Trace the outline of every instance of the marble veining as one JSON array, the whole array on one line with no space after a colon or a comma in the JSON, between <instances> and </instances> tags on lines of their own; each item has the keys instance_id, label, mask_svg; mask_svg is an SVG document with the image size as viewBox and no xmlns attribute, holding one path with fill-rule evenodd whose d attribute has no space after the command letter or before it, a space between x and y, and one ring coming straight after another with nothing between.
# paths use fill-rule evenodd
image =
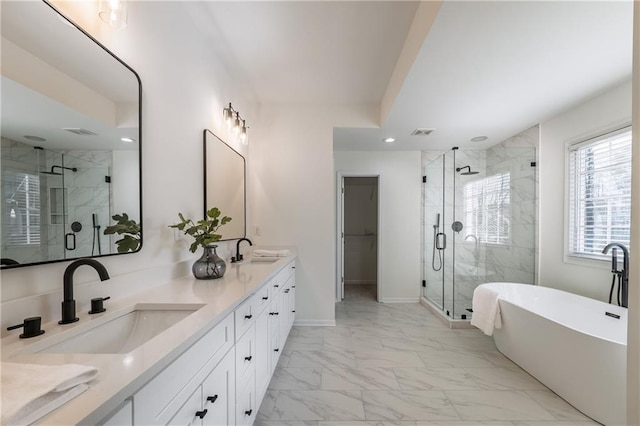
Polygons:
<instances>
[{"instance_id":1,"label":"marble veining","mask_svg":"<svg viewBox=\"0 0 640 426\"><path fill-rule=\"evenodd\" d=\"M474 426L481 425L504 426L572 426L596 424L552 392L497 351L491 338L474 329L449 329L419 304L381 304L376 302L366 285L346 286L345 301L336 304L336 327L293 327L291 337L297 339L291 350L285 350L259 411L255 426ZM375 319L365 325L361 318ZM377 324L383 319L387 322L382 325ZM303 347L306 342L312 350Z\"/></svg>"}]
</instances>

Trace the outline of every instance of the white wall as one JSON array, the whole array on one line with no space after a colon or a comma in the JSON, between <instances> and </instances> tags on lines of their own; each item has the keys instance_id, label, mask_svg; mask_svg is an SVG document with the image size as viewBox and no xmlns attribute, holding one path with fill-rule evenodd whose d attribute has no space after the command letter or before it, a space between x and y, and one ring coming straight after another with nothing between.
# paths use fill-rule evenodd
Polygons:
<instances>
[{"instance_id":1,"label":"white wall","mask_svg":"<svg viewBox=\"0 0 640 426\"><path fill-rule=\"evenodd\" d=\"M250 170L252 213L251 239L258 244L297 245L299 255L296 272L296 324L330 325L335 323L334 297L335 281L335 208L333 154L333 128L345 126L374 126L377 115L377 109L368 105L345 106L275 105L262 105L256 125L260 128L260 138L252 136L249 148L252 166ZM255 227L261 228L261 236L255 235Z\"/></svg>"},{"instance_id":2,"label":"white wall","mask_svg":"<svg viewBox=\"0 0 640 426\"><path fill-rule=\"evenodd\" d=\"M98 20L97 14L86 14L85 7L95 6L94 2L60 2L63 8L140 75L143 89L142 113L143 213L143 247L141 253L105 258L102 261L114 277L159 266L175 265L184 260L195 260L198 256L187 251L190 241L184 238L177 242L168 226L178 220L179 211L190 217L201 217L203 209L202 130L208 128L225 139L222 129L222 108L228 101L241 110L248 123L252 123L255 107L226 72L224 66L211 52L211 48L197 32L180 2L129 2L129 28L120 31L112 30ZM63 272L67 262L2 271L2 301L61 289ZM88 268L81 268L76 274L76 283L96 281L97 275ZM222 243L219 253L231 256L231 243ZM43 321L50 320L47 312L23 312L25 316L44 314ZM107 281L97 296L108 294L109 285ZM246 149L235 142L229 142L240 152L246 154Z\"/></svg>"},{"instance_id":3,"label":"white wall","mask_svg":"<svg viewBox=\"0 0 640 426\"><path fill-rule=\"evenodd\" d=\"M618 125L631 122L631 82L626 82L609 91L541 124L539 178L540 176L540 212L539 283L544 286L557 288L607 302L611 280L610 267L609 262L571 263L564 260L565 230L565 166L566 142L597 135Z\"/></svg>"},{"instance_id":4,"label":"white wall","mask_svg":"<svg viewBox=\"0 0 640 426\"><path fill-rule=\"evenodd\" d=\"M379 175L379 260L379 300L383 302L417 302L420 296L421 240L420 234L421 190L421 151L371 152L336 151L334 155L335 171L346 173L366 173Z\"/></svg>"}]
</instances>

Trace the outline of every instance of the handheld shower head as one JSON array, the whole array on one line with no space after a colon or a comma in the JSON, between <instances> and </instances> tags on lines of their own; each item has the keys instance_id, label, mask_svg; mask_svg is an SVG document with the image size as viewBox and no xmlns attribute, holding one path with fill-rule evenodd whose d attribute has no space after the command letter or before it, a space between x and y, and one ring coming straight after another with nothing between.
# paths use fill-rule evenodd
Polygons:
<instances>
[{"instance_id":1,"label":"handheld shower head","mask_svg":"<svg viewBox=\"0 0 640 426\"><path fill-rule=\"evenodd\" d=\"M461 167L457 168L456 167L456 172L458 172L462 175L466 175L464 176L470 175L474 175L480 173L476 171L471 171L471 169L469 165ZM467 169L467 171L465 172L460 173L460 172L465 169Z\"/></svg>"}]
</instances>

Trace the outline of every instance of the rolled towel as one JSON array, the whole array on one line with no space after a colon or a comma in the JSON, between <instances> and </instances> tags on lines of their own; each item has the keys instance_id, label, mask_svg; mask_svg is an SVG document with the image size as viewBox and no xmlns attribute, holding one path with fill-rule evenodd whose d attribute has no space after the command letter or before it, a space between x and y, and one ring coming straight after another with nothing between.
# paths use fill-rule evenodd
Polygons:
<instances>
[{"instance_id":1,"label":"rolled towel","mask_svg":"<svg viewBox=\"0 0 640 426\"><path fill-rule=\"evenodd\" d=\"M25 364L1 362L2 409L1 424L6 425L29 425L66 403L89 388L86 383L96 378L99 370L95 367L72 364L48 365Z\"/></svg>"},{"instance_id":2,"label":"rolled towel","mask_svg":"<svg viewBox=\"0 0 640 426\"><path fill-rule=\"evenodd\" d=\"M501 328L501 318L499 302L499 294L496 290L484 285L480 285L473 292L472 306L473 312L470 323L480 329L485 334L491 336L496 328Z\"/></svg>"},{"instance_id":3,"label":"rolled towel","mask_svg":"<svg viewBox=\"0 0 640 426\"><path fill-rule=\"evenodd\" d=\"M253 251L253 255L257 257L284 257L289 256L290 252L286 249L282 250L257 249L256 249Z\"/></svg>"}]
</instances>

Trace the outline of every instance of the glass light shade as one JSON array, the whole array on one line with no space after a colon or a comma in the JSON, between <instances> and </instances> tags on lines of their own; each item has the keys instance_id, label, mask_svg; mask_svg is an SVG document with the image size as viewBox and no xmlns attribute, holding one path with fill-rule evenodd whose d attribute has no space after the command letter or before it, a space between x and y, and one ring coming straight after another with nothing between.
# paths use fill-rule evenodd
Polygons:
<instances>
[{"instance_id":1,"label":"glass light shade","mask_svg":"<svg viewBox=\"0 0 640 426\"><path fill-rule=\"evenodd\" d=\"M236 134L238 134L240 133L241 125L239 117L239 113L236 113L236 116L233 127Z\"/></svg>"},{"instance_id":2,"label":"glass light shade","mask_svg":"<svg viewBox=\"0 0 640 426\"><path fill-rule=\"evenodd\" d=\"M100 0L99 7L99 16L102 21L117 29L123 29L127 27L128 14L127 9L127 3L123 0Z\"/></svg>"},{"instance_id":3,"label":"glass light shade","mask_svg":"<svg viewBox=\"0 0 640 426\"><path fill-rule=\"evenodd\" d=\"M223 109L223 119L228 129L229 128L230 128L232 124L233 120L232 113L232 108L230 103L229 107Z\"/></svg>"},{"instance_id":4,"label":"glass light shade","mask_svg":"<svg viewBox=\"0 0 640 426\"><path fill-rule=\"evenodd\" d=\"M240 140L243 145L248 145L248 139L247 130L244 119L243 122L242 128L240 134Z\"/></svg>"}]
</instances>

